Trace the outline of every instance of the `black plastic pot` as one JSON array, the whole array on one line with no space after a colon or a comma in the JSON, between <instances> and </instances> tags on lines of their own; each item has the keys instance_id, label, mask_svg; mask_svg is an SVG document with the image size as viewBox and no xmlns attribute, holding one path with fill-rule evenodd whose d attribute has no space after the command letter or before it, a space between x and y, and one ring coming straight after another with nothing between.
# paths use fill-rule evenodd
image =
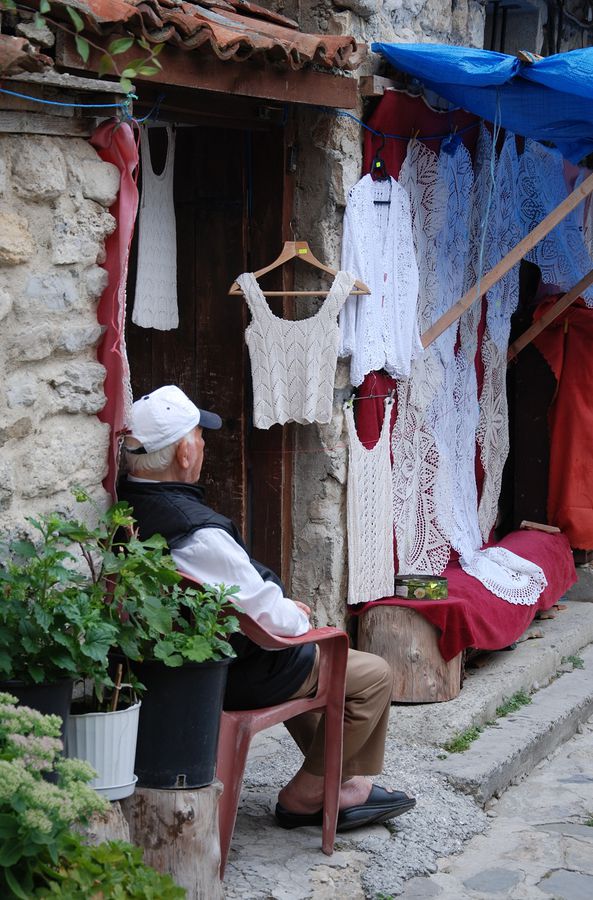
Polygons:
<instances>
[{"instance_id":1,"label":"black plastic pot","mask_svg":"<svg viewBox=\"0 0 593 900\"><path fill-rule=\"evenodd\" d=\"M72 698L73 680L64 679L53 683L29 684L16 680L0 681L0 691L11 694L16 697L22 705L28 706L44 714L54 714L60 716L62 720L61 737L64 742L67 731L67 722L69 717Z\"/></svg>"},{"instance_id":2,"label":"black plastic pot","mask_svg":"<svg viewBox=\"0 0 593 900\"><path fill-rule=\"evenodd\" d=\"M157 661L133 662L132 667L139 680L145 685L146 691L142 696L135 768L139 786L154 788L197 788L212 784L215 774L220 719L230 659L197 663L189 663L172 669Z\"/></svg>"}]
</instances>

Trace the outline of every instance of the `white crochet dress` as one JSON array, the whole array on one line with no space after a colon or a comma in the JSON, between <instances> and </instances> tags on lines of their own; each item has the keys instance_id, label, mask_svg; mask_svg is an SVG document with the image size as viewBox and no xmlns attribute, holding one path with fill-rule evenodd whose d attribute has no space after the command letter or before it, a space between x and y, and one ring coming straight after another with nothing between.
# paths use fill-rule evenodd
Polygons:
<instances>
[{"instance_id":1,"label":"white crochet dress","mask_svg":"<svg viewBox=\"0 0 593 900\"><path fill-rule=\"evenodd\" d=\"M294 421L302 424L331 422L333 394L339 339L338 314L352 288L355 277L347 272L339 271L328 294L319 310L311 317L296 321L281 319L272 312L253 273L244 273L237 280L251 312L252 319L245 332L245 339L249 350L252 372L254 425L266 430L273 424Z\"/></svg>"},{"instance_id":2,"label":"white crochet dress","mask_svg":"<svg viewBox=\"0 0 593 900\"><path fill-rule=\"evenodd\" d=\"M352 272L370 288L370 296L360 295L349 297L340 316L341 356L351 356L350 381L357 387L369 372L384 369L395 378L407 378L410 373L411 361L423 353L416 315L418 295L418 269L414 248L409 197L399 183L392 178L387 183L376 183L366 174L349 192L344 220L341 268ZM374 202L381 198L390 202Z\"/></svg>"},{"instance_id":3,"label":"white crochet dress","mask_svg":"<svg viewBox=\"0 0 593 900\"><path fill-rule=\"evenodd\" d=\"M145 127L141 130L142 195L139 212L139 234L137 276L132 321L141 327L168 330L177 328L179 323L177 301L176 227L173 194L175 135L167 126L168 146L165 166L160 174L155 174L152 165L148 135Z\"/></svg>"},{"instance_id":4,"label":"white crochet dress","mask_svg":"<svg viewBox=\"0 0 593 900\"><path fill-rule=\"evenodd\" d=\"M393 595L394 587L394 552L393 509L391 492L390 437L390 424L393 401L386 398L384 418L380 436L374 447L370 449L364 447L357 435L352 406L346 403L344 408L349 448L349 463L347 493L348 560L348 604L367 602Z\"/></svg>"}]
</instances>

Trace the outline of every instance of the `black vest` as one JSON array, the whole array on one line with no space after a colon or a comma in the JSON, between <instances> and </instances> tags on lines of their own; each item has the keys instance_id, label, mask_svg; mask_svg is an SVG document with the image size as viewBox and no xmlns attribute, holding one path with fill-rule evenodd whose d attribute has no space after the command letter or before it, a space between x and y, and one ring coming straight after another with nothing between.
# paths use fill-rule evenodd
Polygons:
<instances>
[{"instance_id":1,"label":"black vest","mask_svg":"<svg viewBox=\"0 0 593 900\"><path fill-rule=\"evenodd\" d=\"M139 529L140 539L144 540L156 533L162 534L171 549L182 544L189 535L202 528L219 528L227 532L246 551L239 530L231 520L208 507L203 501L203 492L200 487L177 482L134 482L123 477L118 486L118 497L132 507ZM237 655L229 669L224 705L226 709L240 709L259 708L275 705L287 699L295 693L310 673L315 658L315 647L313 643L278 651L267 651L257 646L242 634L236 634L230 641ZM284 587L276 574L250 557L252 563L264 580L274 582L284 591Z\"/></svg>"}]
</instances>

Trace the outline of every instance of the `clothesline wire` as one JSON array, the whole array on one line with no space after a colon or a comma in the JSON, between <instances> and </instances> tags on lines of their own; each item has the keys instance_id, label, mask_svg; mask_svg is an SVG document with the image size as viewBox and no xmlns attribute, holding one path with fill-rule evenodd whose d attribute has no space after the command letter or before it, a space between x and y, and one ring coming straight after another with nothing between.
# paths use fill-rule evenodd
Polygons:
<instances>
[{"instance_id":1,"label":"clothesline wire","mask_svg":"<svg viewBox=\"0 0 593 900\"><path fill-rule=\"evenodd\" d=\"M424 135L420 133L416 135L402 135L382 132L375 129L351 113L344 110L337 110L327 107L321 107L322 110L329 113L334 113L339 117L345 117L349 118L374 135L386 139L403 141L408 142L413 138L424 141L443 140L455 134L460 135L476 127L480 124L478 121L444 134Z\"/></svg>"},{"instance_id":2,"label":"clothesline wire","mask_svg":"<svg viewBox=\"0 0 593 900\"><path fill-rule=\"evenodd\" d=\"M18 98L36 102L41 104L61 107L82 108L118 108L124 111L128 110L133 95L128 95L125 100L111 103L80 103L51 100L32 96L19 92L14 91L1 87L0 92Z\"/></svg>"}]
</instances>

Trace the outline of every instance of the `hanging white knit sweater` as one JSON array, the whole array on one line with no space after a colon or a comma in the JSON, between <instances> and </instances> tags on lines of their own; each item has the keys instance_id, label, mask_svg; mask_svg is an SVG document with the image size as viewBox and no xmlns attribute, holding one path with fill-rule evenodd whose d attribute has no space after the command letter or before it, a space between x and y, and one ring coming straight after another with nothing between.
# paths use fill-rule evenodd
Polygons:
<instances>
[{"instance_id":1,"label":"hanging white knit sweater","mask_svg":"<svg viewBox=\"0 0 593 900\"><path fill-rule=\"evenodd\" d=\"M394 378L409 377L411 362L423 352L416 316L418 293L418 270L414 249L409 198L404 190L393 177L383 184L374 182L370 175L365 175L349 192L344 221L341 268L351 271L369 287L370 295L350 296L340 316L341 343L340 356L351 356L350 381L357 387L369 372L384 369Z\"/></svg>"},{"instance_id":2,"label":"hanging white knit sweater","mask_svg":"<svg viewBox=\"0 0 593 900\"><path fill-rule=\"evenodd\" d=\"M153 170L147 128L142 128L140 133L142 176L142 194L139 212L139 235L136 286L132 321L141 327L162 330L170 330L178 327L177 288L176 232L173 190L175 136L171 128L167 127L168 148L164 168L158 176Z\"/></svg>"},{"instance_id":3,"label":"hanging white knit sweater","mask_svg":"<svg viewBox=\"0 0 593 900\"><path fill-rule=\"evenodd\" d=\"M252 372L254 425L266 430L273 424L294 421L302 424L331 422L333 394L339 339L338 314L353 286L356 277L341 270L336 275L331 288L320 309L311 317L296 321L279 318L272 312L253 273L244 273L237 280L249 307L252 319L245 332L245 339L249 350Z\"/></svg>"},{"instance_id":4,"label":"hanging white knit sweater","mask_svg":"<svg viewBox=\"0 0 593 900\"><path fill-rule=\"evenodd\" d=\"M391 416L393 401L386 398L383 424L379 439L373 448L365 448L357 436L352 405L345 404L345 418L347 429L349 452L347 499L348 556L348 604L367 602L393 595L394 588L394 557L393 508L391 494L391 473L389 440Z\"/></svg>"}]
</instances>

